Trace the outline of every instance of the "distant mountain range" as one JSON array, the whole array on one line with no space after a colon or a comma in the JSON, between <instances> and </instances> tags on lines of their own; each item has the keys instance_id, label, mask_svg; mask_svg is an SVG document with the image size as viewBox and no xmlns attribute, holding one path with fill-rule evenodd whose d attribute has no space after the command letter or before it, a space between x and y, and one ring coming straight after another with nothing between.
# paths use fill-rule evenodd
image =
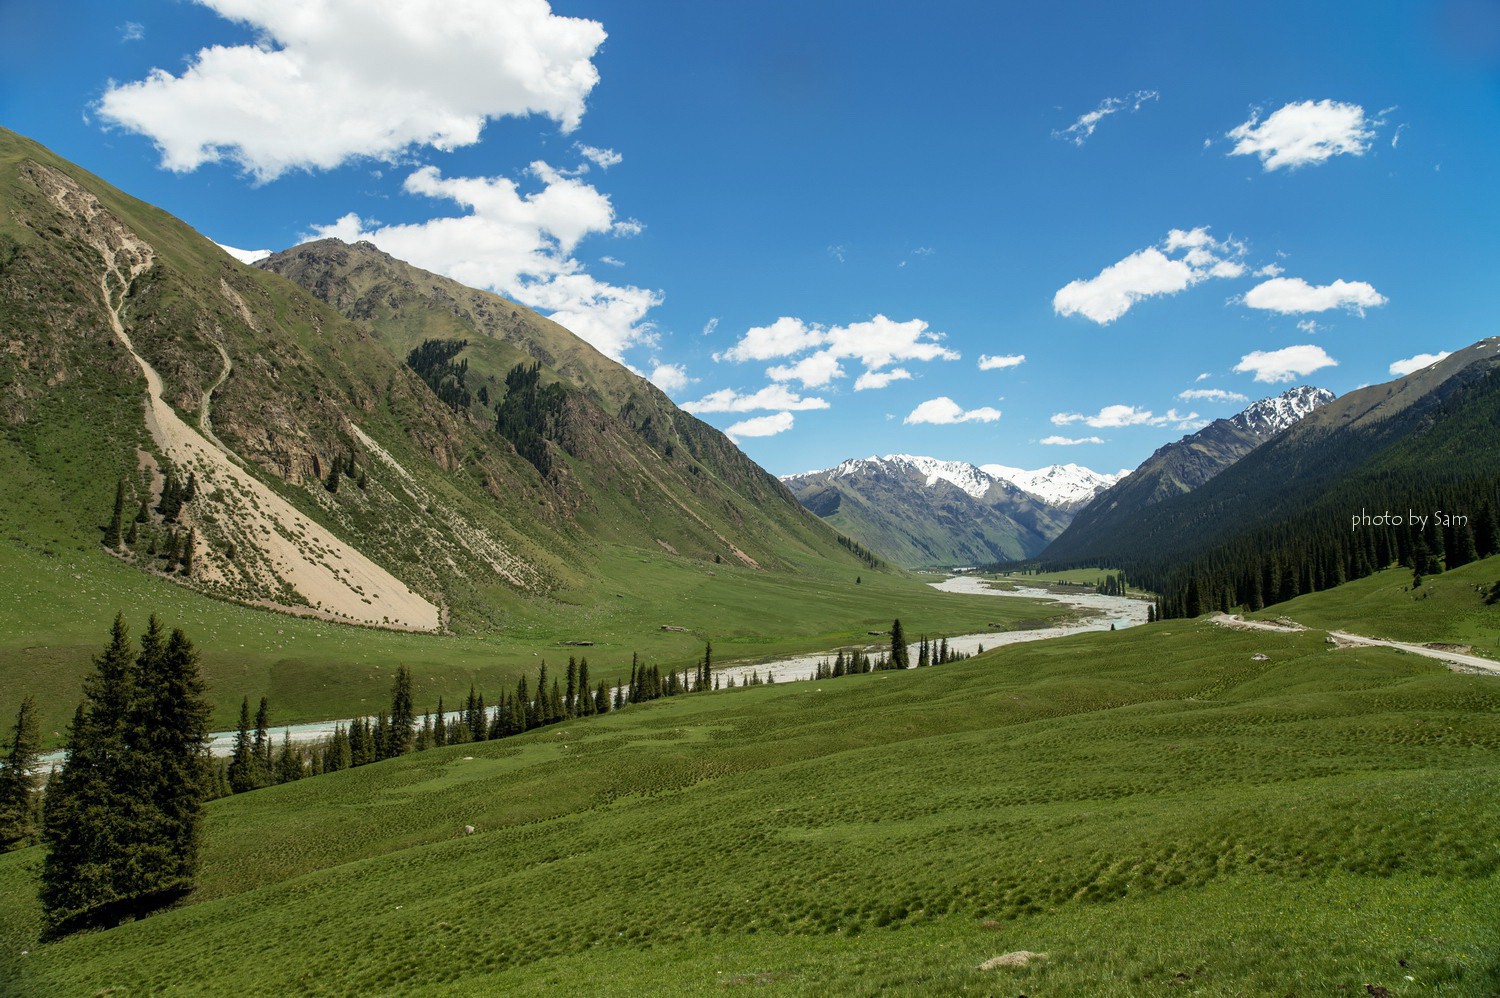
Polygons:
<instances>
[{"instance_id":1,"label":"distant mountain range","mask_svg":"<svg viewBox=\"0 0 1500 998\"><path fill-rule=\"evenodd\" d=\"M1159 449L1134 472L1100 473L1073 463L1028 470L995 463L981 465L903 454L847 460L834 468L782 477L799 501L846 534L908 567L933 567L1024 560L1041 555L1074 558L1091 549L1098 538L1112 535L1133 512L1195 489L1335 397L1325 389L1302 386L1250 404L1244 410Z\"/></svg>"},{"instance_id":2,"label":"distant mountain range","mask_svg":"<svg viewBox=\"0 0 1500 998\"><path fill-rule=\"evenodd\" d=\"M1135 475L1096 498L1041 557L1047 568L1102 563L1127 570L1133 580L1161 593L1167 614L1192 616L1204 610L1244 604L1255 607L1335 585L1398 561L1424 572L1459 565L1496 549L1500 518L1500 337L1488 338L1393 382L1361 388L1331 401L1307 388L1275 405L1257 404L1245 419L1218 429L1216 461L1230 461L1195 487L1183 488L1183 468L1197 469L1203 457L1192 444L1202 433L1157 452ZM1264 437L1258 446L1232 461L1232 453L1248 430Z\"/></svg>"},{"instance_id":3,"label":"distant mountain range","mask_svg":"<svg viewBox=\"0 0 1500 998\"><path fill-rule=\"evenodd\" d=\"M835 468L782 477L784 482L805 506L839 530L900 564L910 567L950 566L1025 559L1041 551L1069 522L1074 510L1119 478L1075 465L1057 465L1031 471L998 465L983 466L916 455L895 454L844 461Z\"/></svg>"},{"instance_id":4,"label":"distant mountain range","mask_svg":"<svg viewBox=\"0 0 1500 998\"><path fill-rule=\"evenodd\" d=\"M1258 400L1232 417L1217 420L1197 432L1159 448L1129 476L1096 495L1080 507L1066 530L1046 550L1043 557L1065 561L1084 559L1126 528L1131 516L1146 507L1195 490L1321 406L1334 400L1334 393L1324 389L1300 385L1274 397Z\"/></svg>"}]
</instances>

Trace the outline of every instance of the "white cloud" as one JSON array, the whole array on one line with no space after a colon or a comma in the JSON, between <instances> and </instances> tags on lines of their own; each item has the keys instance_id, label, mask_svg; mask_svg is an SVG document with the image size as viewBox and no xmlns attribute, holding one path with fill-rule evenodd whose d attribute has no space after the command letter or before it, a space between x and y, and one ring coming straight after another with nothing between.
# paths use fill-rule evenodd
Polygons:
<instances>
[{"instance_id":1,"label":"white cloud","mask_svg":"<svg viewBox=\"0 0 1500 998\"><path fill-rule=\"evenodd\" d=\"M1311 345L1296 345L1273 351L1255 351L1245 355L1233 370L1237 373L1253 373L1255 381L1271 383L1286 382L1326 367L1337 366L1337 362L1320 347Z\"/></svg>"},{"instance_id":2,"label":"white cloud","mask_svg":"<svg viewBox=\"0 0 1500 998\"><path fill-rule=\"evenodd\" d=\"M822 327L808 324L797 318L782 316L769 326L753 327L735 344L726 351L714 354L714 359L735 361L766 360L791 356L824 343L826 334ZM710 323L717 326L717 318ZM706 326L705 334L712 331Z\"/></svg>"},{"instance_id":3,"label":"white cloud","mask_svg":"<svg viewBox=\"0 0 1500 998\"><path fill-rule=\"evenodd\" d=\"M587 235L610 232L615 214L608 196L576 178L562 175L544 163L533 163L530 173L542 181L542 189L523 194L508 177L444 178L434 166L423 167L407 177L403 188L409 194L453 201L467 209L466 214L414 223L381 226L349 213L330 225L314 226L315 235L351 241L368 240L393 256L475 287L492 289L544 313L617 360L630 346L649 339L651 331L645 315L663 300L659 291L602 282L587 274L572 253Z\"/></svg>"},{"instance_id":4,"label":"white cloud","mask_svg":"<svg viewBox=\"0 0 1500 998\"><path fill-rule=\"evenodd\" d=\"M752 394L747 395L741 394L732 389L722 389L714 392L697 401L685 403L680 408L691 413L744 412L762 410L784 411L793 410L814 410L829 409L829 403L820 398L802 396L788 389L784 385L777 384L767 386Z\"/></svg>"},{"instance_id":5,"label":"white cloud","mask_svg":"<svg viewBox=\"0 0 1500 998\"><path fill-rule=\"evenodd\" d=\"M845 262L847 249L843 244L838 245L830 245L827 249L828 254L841 264Z\"/></svg>"},{"instance_id":6,"label":"white cloud","mask_svg":"<svg viewBox=\"0 0 1500 998\"><path fill-rule=\"evenodd\" d=\"M1368 283L1360 281L1348 282L1341 279L1325 286L1314 286L1300 278L1276 277L1259 284L1244 295L1244 304L1249 307L1285 314L1319 312L1340 308L1362 315L1365 308L1382 306L1388 300Z\"/></svg>"},{"instance_id":7,"label":"white cloud","mask_svg":"<svg viewBox=\"0 0 1500 998\"><path fill-rule=\"evenodd\" d=\"M1390 374L1394 376L1406 376L1440 361L1449 356L1451 352L1441 351L1437 353L1418 354L1412 357L1394 362L1389 367Z\"/></svg>"},{"instance_id":8,"label":"white cloud","mask_svg":"<svg viewBox=\"0 0 1500 998\"><path fill-rule=\"evenodd\" d=\"M145 35L145 30L143 25L138 22L128 21L120 28L122 42L138 41L144 39Z\"/></svg>"},{"instance_id":9,"label":"white cloud","mask_svg":"<svg viewBox=\"0 0 1500 998\"><path fill-rule=\"evenodd\" d=\"M823 387L833 380L844 376L845 372L836 355L826 350L809 355L789 365L779 365L768 368L765 374L774 381L784 381L797 380L805 387Z\"/></svg>"},{"instance_id":10,"label":"white cloud","mask_svg":"<svg viewBox=\"0 0 1500 998\"><path fill-rule=\"evenodd\" d=\"M1053 302L1055 313L1064 316L1079 314L1101 325L1110 323L1123 315L1140 299L1152 296L1174 294L1210 278L1240 277L1246 269L1240 261L1246 251L1243 244L1233 240L1218 241L1209 235L1207 226L1190 230L1172 229L1162 244L1137 251L1104 269L1095 278L1074 280L1056 292Z\"/></svg>"},{"instance_id":11,"label":"white cloud","mask_svg":"<svg viewBox=\"0 0 1500 998\"><path fill-rule=\"evenodd\" d=\"M1181 400L1188 401L1237 402L1242 403L1248 401L1248 397L1240 393L1218 389L1190 389L1179 393L1177 397Z\"/></svg>"},{"instance_id":12,"label":"white cloud","mask_svg":"<svg viewBox=\"0 0 1500 998\"><path fill-rule=\"evenodd\" d=\"M1276 277L1284 273L1284 269L1275 263L1270 263L1259 268L1254 271L1254 276L1259 277Z\"/></svg>"},{"instance_id":13,"label":"white cloud","mask_svg":"<svg viewBox=\"0 0 1500 998\"><path fill-rule=\"evenodd\" d=\"M679 364L657 363L648 378L657 387L669 395L681 390L694 380L689 378L685 366Z\"/></svg>"},{"instance_id":14,"label":"white cloud","mask_svg":"<svg viewBox=\"0 0 1500 998\"><path fill-rule=\"evenodd\" d=\"M783 411L764 416L755 417L736 423L725 430L726 435L737 442L740 438L773 436L791 429L794 424L794 418L791 412Z\"/></svg>"},{"instance_id":15,"label":"white cloud","mask_svg":"<svg viewBox=\"0 0 1500 998\"><path fill-rule=\"evenodd\" d=\"M705 324L702 330L701 335L707 336L712 334L716 329L720 321L719 317L715 316L710 318Z\"/></svg>"},{"instance_id":16,"label":"white cloud","mask_svg":"<svg viewBox=\"0 0 1500 998\"><path fill-rule=\"evenodd\" d=\"M581 156L603 169L616 165L623 161L623 156L612 149L596 147L584 144L575 144L575 147Z\"/></svg>"},{"instance_id":17,"label":"white cloud","mask_svg":"<svg viewBox=\"0 0 1500 998\"><path fill-rule=\"evenodd\" d=\"M1211 374L1207 372L1202 372L1195 378L1195 382L1201 382L1210 378Z\"/></svg>"},{"instance_id":18,"label":"white cloud","mask_svg":"<svg viewBox=\"0 0 1500 998\"><path fill-rule=\"evenodd\" d=\"M253 264L272 255L272 251L267 249L255 250L245 250L223 244L216 243L219 247L231 256L245 264Z\"/></svg>"},{"instance_id":19,"label":"white cloud","mask_svg":"<svg viewBox=\"0 0 1500 998\"><path fill-rule=\"evenodd\" d=\"M1038 443L1045 445L1056 446L1068 446L1084 444L1104 444L1103 438L1096 436L1073 438L1057 435L1043 437Z\"/></svg>"},{"instance_id":20,"label":"white cloud","mask_svg":"<svg viewBox=\"0 0 1500 998\"><path fill-rule=\"evenodd\" d=\"M1094 110L1081 115L1069 128L1052 131L1052 137L1066 141L1081 147L1093 133L1104 118L1128 107L1131 112L1138 110L1146 101L1159 101L1159 92L1152 90L1141 90L1122 98L1111 97L1105 98Z\"/></svg>"},{"instance_id":21,"label":"white cloud","mask_svg":"<svg viewBox=\"0 0 1500 998\"><path fill-rule=\"evenodd\" d=\"M866 388L876 385L871 376L894 363L958 359L960 354L942 345L943 334L930 329L923 319L896 322L881 314L869 320L841 326L825 327L791 317L782 317L769 326L752 328L728 350L714 354L715 360L747 361L803 356L794 362L770 367L766 373L773 381L799 381L805 387L820 387L846 375L842 360L858 361L865 368L860 380ZM901 378L884 376L880 386Z\"/></svg>"},{"instance_id":22,"label":"white cloud","mask_svg":"<svg viewBox=\"0 0 1500 998\"><path fill-rule=\"evenodd\" d=\"M507 116L546 115L568 132L577 127L599 75L591 60L607 35L599 22L553 15L546 0L500 0L456 6L443 0L393 0L378 5L359 0L197 0L224 17L244 24L259 35L256 44L201 48L180 77L156 68L142 81L110 85L97 107L105 121L151 137L161 153L163 167L186 172L208 163L231 159L265 182L293 169L328 169L364 155L393 162L411 147L429 146L444 152L476 143L487 121Z\"/></svg>"},{"instance_id":23,"label":"white cloud","mask_svg":"<svg viewBox=\"0 0 1500 998\"><path fill-rule=\"evenodd\" d=\"M1262 122L1258 121L1258 111L1226 135L1237 143L1228 155L1257 155L1268 172L1284 167L1295 169L1304 165L1321 163L1338 154L1364 155L1375 135L1375 129L1384 122L1367 119L1361 105L1330 100L1310 101L1286 104Z\"/></svg>"},{"instance_id":24,"label":"white cloud","mask_svg":"<svg viewBox=\"0 0 1500 998\"><path fill-rule=\"evenodd\" d=\"M917 406L902 422L909 424L953 424L967 422L995 422L1001 418L1000 411L991 407L982 407L966 411L950 398L945 396L926 401Z\"/></svg>"},{"instance_id":25,"label":"white cloud","mask_svg":"<svg viewBox=\"0 0 1500 998\"><path fill-rule=\"evenodd\" d=\"M982 371L1010 368L1024 363L1026 358L1024 354L992 356L981 354L978 360L978 368Z\"/></svg>"},{"instance_id":26,"label":"white cloud","mask_svg":"<svg viewBox=\"0 0 1500 998\"><path fill-rule=\"evenodd\" d=\"M1309 319L1298 321L1297 326L1299 330L1309 335L1313 335L1322 328L1315 320Z\"/></svg>"},{"instance_id":27,"label":"white cloud","mask_svg":"<svg viewBox=\"0 0 1500 998\"><path fill-rule=\"evenodd\" d=\"M913 375L903 368L894 368L885 372L866 371L855 381L854 390L859 391L884 388L895 381L912 379Z\"/></svg>"},{"instance_id":28,"label":"white cloud","mask_svg":"<svg viewBox=\"0 0 1500 998\"><path fill-rule=\"evenodd\" d=\"M633 237L644 231L645 225L637 219L630 218L615 223L610 230L613 235L624 237Z\"/></svg>"},{"instance_id":29,"label":"white cloud","mask_svg":"<svg viewBox=\"0 0 1500 998\"><path fill-rule=\"evenodd\" d=\"M611 266L618 267L624 266L624 262L612 256L606 255L599 258L601 263Z\"/></svg>"},{"instance_id":30,"label":"white cloud","mask_svg":"<svg viewBox=\"0 0 1500 998\"><path fill-rule=\"evenodd\" d=\"M1097 414L1091 415L1080 413L1055 413L1050 418L1054 425L1062 426L1081 423L1093 428L1115 428L1139 425L1162 426L1176 423L1180 428L1198 418L1198 412L1180 413L1173 407L1164 415L1156 415L1152 411L1133 406L1117 404L1103 407Z\"/></svg>"}]
</instances>

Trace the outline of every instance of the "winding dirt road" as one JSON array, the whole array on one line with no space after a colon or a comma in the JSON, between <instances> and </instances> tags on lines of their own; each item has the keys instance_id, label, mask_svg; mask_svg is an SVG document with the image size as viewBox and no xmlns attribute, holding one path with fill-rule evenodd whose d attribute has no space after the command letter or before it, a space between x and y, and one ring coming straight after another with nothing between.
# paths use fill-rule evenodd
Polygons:
<instances>
[{"instance_id":1,"label":"winding dirt road","mask_svg":"<svg viewBox=\"0 0 1500 998\"><path fill-rule=\"evenodd\" d=\"M1500 662L1446 648L1374 638L1343 631L1331 630L1326 633L1337 647L1361 646L1390 648L1442 661L1455 671L1500 675ZM1310 630L1292 621L1247 620L1240 616L1221 613L1211 615L1210 620L1216 625L1232 629L1290 633Z\"/></svg>"}]
</instances>

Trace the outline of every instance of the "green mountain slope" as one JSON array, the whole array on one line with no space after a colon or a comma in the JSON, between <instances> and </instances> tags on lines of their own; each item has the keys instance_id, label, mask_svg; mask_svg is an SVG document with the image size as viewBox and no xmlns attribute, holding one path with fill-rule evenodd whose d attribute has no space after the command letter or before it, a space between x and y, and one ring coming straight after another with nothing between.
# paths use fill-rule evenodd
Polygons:
<instances>
[{"instance_id":1,"label":"green mountain slope","mask_svg":"<svg viewBox=\"0 0 1500 998\"><path fill-rule=\"evenodd\" d=\"M259 264L296 282L368 330L398 358L428 340L467 342L454 361L466 364L470 399L458 415L482 430L494 423L507 372L519 363L538 363L543 384L559 383L569 389L547 437L548 446L556 455L547 482L589 537L647 546L662 542L687 557L729 559L754 567L789 569L800 561L831 555L836 535L801 510L791 494L715 429L680 410L654 386L603 355L559 325L494 294L475 290L392 258L366 243L349 246L333 239L294 247ZM480 387L491 399L489 406L479 400Z\"/></svg>"},{"instance_id":2,"label":"green mountain slope","mask_svg":"<svg viewBox=\"0 0 1500 998\"><path fill-rule=\"evenodd\" d=\"M374 671L394 649L435 683L466 690L476 668L506 675L558 640L590 639L616 651L655 649L687 660L713 632L714 606L761 607L758 626L731 622L724 637L778 648L888 621L903 600L936 604L913 582L874 572L720 433L674 408L664 395L557 326L503 300L445 283L443 292L499 314L526 336L503 341L465 324L446 327L473 340L473 376L490 384L495 403L454 411L404 362L410 345L444 333L437 309L404 312L405 340L387 323L353 321L279 274L239 264L189 227L14 134L0 130L0 622L0 709L11 711L24 691L41 694L49 733L65 723L98 633L121 607L139 621L159 609L199 635L233 639L210 653L216 700L227 713L242 695L277 693L286 717L347 716L382 678ZM494 407L513 361L541 359L540 382L565 385L539 445L552 464L546 475L495 427ZM456 635L434 640L326 627L325 620ZM193 478L195 493L172 517L163 508L169 479L184 490ZM110 538L113 504L123 481L120 545ZM869 575L856 599L835 591ZM303 621L257 611L260 606L305 616ZM664 638L662 624L690 629Z\"/></svg>"},{"instance_id":3,"label":"green mountain slope","mask_svg":"<svg viewBox=\"0 0 1500 998\"><path fill-rule=\"evenodd\" d=\"M1500 337L1478 342L1423 370L1389 383L1356 390L1318 409L1194 491L1142 509L1119 522L1111 533L1074 546L1065 534L1043 557L1050 566L1099 561L1124 567L1134 581L1168 595L1176 610L1274 602L1361 576L1397 561L1409 565L1419 545L1454 566L1475 555L1464 550L1496 518L1496 489L1500 482L1500 450L1493 443L1500 431ZM1404 519L1411 510L1427 518L1426 526L1355 524L1360 513L1400 513ZM1465 518L1457 528L1433 520L1439 510Z\"/></svg>"},{"instance_id":4,"label":"green mountain slope","mask_svg":"<svg viewBox=\"0 0 1500 998\"><path fill-rule=\"evenodd\" d=\"M1123 478L1085 506L1041 555L1049 561L1066 562L1089 558L1086 552L1108 545L1113 538L1131 529L1134 516L1147 507L1197 489L1321 404L1325 405L1335 397L1325 390L1301 386L1276 397L1257 401L1234 417L1216 420L1198 431L1158 449L1131 474Z\"/></svg>"},{"instance_id":5,"label":"green mountain slope","mask_svg":"<svg viewBox=\"0 0 1500 998\"><path fill-rule=\"evenodd\" d=\"M32 886L38 850L0 856L0 976L37 995L190 987L205 992L278 993L693 993L752 984L788 993L1151 993L1187 987L1207 993L1339 993L1373 987L1483 995L1500 987L1493 895L1499 885L1500 687L1492 677L1456 675L1427 660L1378 649L1326 650L1322 635L1228 631L1200 622L1171 622L1020 646L937 668L723 692L648 704L498 742L456 746L219 801L209 805L201 889L179 910L39 947ZM989 959L1023 949L1047 956L1024 968L979 969Z\"/></svg>"}]
</instances>

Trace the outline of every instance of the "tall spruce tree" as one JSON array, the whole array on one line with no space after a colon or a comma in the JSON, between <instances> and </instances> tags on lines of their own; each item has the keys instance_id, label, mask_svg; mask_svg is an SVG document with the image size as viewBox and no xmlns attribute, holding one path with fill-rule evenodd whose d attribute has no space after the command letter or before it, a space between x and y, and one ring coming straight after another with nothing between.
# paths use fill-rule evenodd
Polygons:
<instances>
[{"instance_id":1,"label":"tall spruce tree","mask_svg":"<svg viewBox=\"0 0 1500 998\"><path fill-rule=\"evenodd\" d=\"M125 499L125 481L122 477L117 483L112 516L110 523L106 530L105 537L105 546L115 549L121 547L123 542L123 522Z\"/></svg>"},{"instance_id":2,"label":"tall spruce tree","mask_svg":"<svg viewBox=\"0 0 1500 998\"><path fill-rule=\"evenodd\" d=\"M414 733L415 717L412 696L412 681L409 667L400 665L393 684L389 742L389 754L393 756L403 755L411 750Z\"/></svg>"},{"instance_id":3,"label":"tall spruce tree","mask_svg":"<svg viewBox=\"0 0 1500 998\"><path fill-rule=\"evenodd\" d=\"M197 868L201 812L208 788L207 724L210 711L193 644L179 628L166 635L159 619L151 616L136 665L135 694L129 714L129 784L139 810L148 815L137 827L142 839L132 844L139 863L132 895L139 900L166 899L191 889Z\"/></svg>"},{"instance_id":4,"label":"tall spruce tree","mask_svg":"<svg viewBox=\"0 0 1500 998\"><path fill-rule=\"evenodd\" d=\"M21 702L7 755L0 769L0 852L31 843L37 832L38 803L36 770L38 765L40 737L36 705L33 697L27 694Z\"/></svg>"},{"instance_id":5,"label":"tall spruce tree","mask_svg":"<svg viewBox=\"0 0 1500 998\"><path fill-rule=\"evenodd\" d=\"M891 631L891 648L889 662L889 667L893 669L905 669L909 667L909 654L902 624L899 618L893 621Z\"/></svg>"},{"instance_id":6,"label":"tall spruce tree","mask_svg":"<svg viewBox=\"0 0 1500 998\"><path fill-rule=\"evenodd\" d=\"M248 696L242 700L242 705L231 757L226 776L232 793L241 793L255 788L256 767L251 740Z\"/></svg>"},{"instance_id":7,"label":"tall spruce tree","mask_svg":"<svg viewBox=\"0 0 1500 998\"><path fill-rule=\"evenodd\" d=\"M59 933L122 902L115 866L130 842L135 808L122 770L126 753L127 714L132 696L134 655L123 614L114 620L110 644L94 660L94 670L84 681L84 699L75 712L66 743L66 764L49 783L43 818L43 838L47 849L42 869L39 896L49 933Z\"/></svg>"},{"instance_id":8,"label":"tall spruce tree","mask_svg":"<svg viewBox=\"0 0 1500 998\"><path fill-rule=\"evenodd\" d=\"M257 785L268 785L271 781L271 754L272 748L268 730L269 718L268 699L263 695L260 700L255 720L254 738L252 748L255 759Z\"/></svg>"}]
</instances>

